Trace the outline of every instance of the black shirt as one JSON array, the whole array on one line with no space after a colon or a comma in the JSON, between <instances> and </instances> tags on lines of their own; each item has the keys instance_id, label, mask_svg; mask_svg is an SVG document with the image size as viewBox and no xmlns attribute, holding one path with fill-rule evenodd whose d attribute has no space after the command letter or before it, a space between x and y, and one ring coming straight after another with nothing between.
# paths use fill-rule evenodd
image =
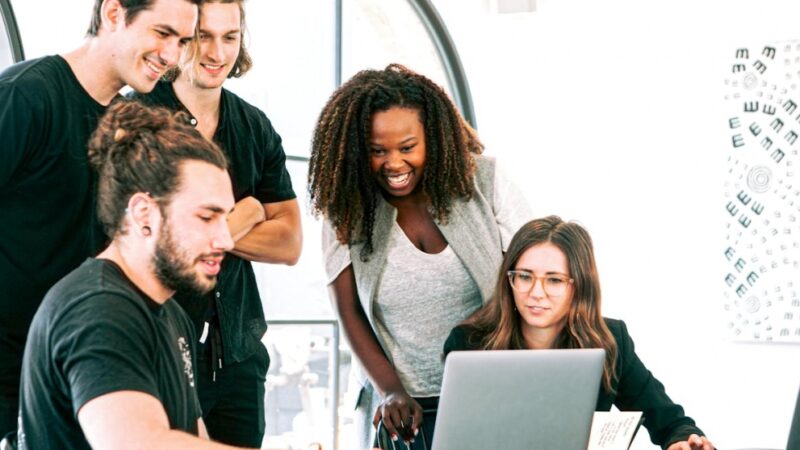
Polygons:
<instances>
[{"instance_id":1,"label":"black shirt","mask_svg":"<svg viewBox=\"0 0 800 450\"><path fill-rule=\"evenodd\" d=\"M0 74L0 135L3 141L0 149L0 292L4 293L0 302L0 387L0 396L15 399L18 395L21 360L29 324L44 295L53 284L81 264L84 259L100 250L104 237L94 213L95 176L87 161L87 142L106 108L97 102L85 91L64 59L59 56L48 56L14 65Z\"/></svg>"},{"instance_id":2,"label":"black shirt","mask_svg":"<svg viewBox=\"0 0 800 450\"><path fill-rule=\"evenodd\" d=\"M644 365L635 352L633 340L628 333L625 323L620 320L605 318L605 321L617 344L618 350L615 368L615 379L612 385L613 393L606 392L601 385L596 408L597 411L609 411L613 403L620 411L643 411L644 425L648 430L653 443L665 449L674 442L685 440L692 434L704 435L691 418L685 416L683 408L668 397L663 386ZM444 355L456 350L476 350L480 348L477 335L472 334L463 326L458 326L452 330L444 345Z\"/></svg>"},{"instance_id":3,"label":"black shirt","mask_svg":"<svg viewBox=\"0 0 800 450\"><path fill-rule=\"evenodd\" d=\"M90 259L55 285L47 294L32 323L25 352L20 399L20 420L19 441L20 449L90 449L76 417L80 408L92 399L117 391L137 391L149 394L160 400L167 414L171 428L183 430L196 435L200 409L196 394L193 369L194 335L190 320L177 303L171 300L159 305L138 289L112 261L100 259Z\"/></svg>"},{"instance_id":4,"label":"black shirt","mask_svg":"<svg viewBox=\"0 0 800 450\"><path fill-rule=\"evenodd\" d=\"M252 195L262 203L273 203L296 198L285 164L286 157L279 136L264 113L228 90L222 88L220 119L213 140L222 148L228 159L235 201ZM251 263L229 253L223 261L222 269L216 287L209 295L213 296L222 334L222 344L225 362L242 361L254 353L262 345L260 340L266 330L266 323L255 277ZM148 105L163 106L176 111L184 111L190 115L192 125L196 125L197 121L176 96L171 83L160 82L152 92L145 95L134 93L132 97ZM176 298L189 314L196 326L196 330L200 335L209 302L207 298L193 298L183 293L177 293Z\"/></svg>"}]
</instances>

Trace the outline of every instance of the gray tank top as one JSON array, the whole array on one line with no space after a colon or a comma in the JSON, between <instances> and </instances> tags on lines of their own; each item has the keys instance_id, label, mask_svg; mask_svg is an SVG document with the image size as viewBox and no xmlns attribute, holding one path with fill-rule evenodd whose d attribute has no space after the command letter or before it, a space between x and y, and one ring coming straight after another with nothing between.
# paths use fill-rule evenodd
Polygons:
<instances>
[{"instance_id":1,"label":"gray tank top","mask_svg":"<svg viewBox=\"0 0 800 450\"><path fill-rule=\"evenodd\" d=\"M443 372L442 349L450 330L480 306L482 302L480 290L458 257L449 245L439 254L429 254L417 249L395 221L392 227L389 238L387 262L378 286L376 301L373 305L377 331L382 339L403 385L411 396L426 397L439 395Z\"/></svg>"}]
</instances>

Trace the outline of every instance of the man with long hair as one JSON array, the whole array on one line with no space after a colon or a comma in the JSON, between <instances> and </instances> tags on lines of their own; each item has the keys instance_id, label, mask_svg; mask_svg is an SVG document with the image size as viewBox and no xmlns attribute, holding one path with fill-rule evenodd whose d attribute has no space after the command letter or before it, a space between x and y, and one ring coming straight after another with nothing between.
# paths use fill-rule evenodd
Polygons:
<instances>
[{"instance_id":1,"label":"man with long hair","mask_svg":"<svg viewBox=\"0 0 800 450\"><path fill-rule=\"evenodd\" d=\"M150 91L166 68L176 63L180 49L192 37L200 0L96 0L87 39L79 48L63 55L51 55L13 65L0 74L0 136L4 137L0 157L0 210L4 219L0 222L0 292L7 293L0 302L0 410L0 437L16 429L21 361L29 324L46 291L58 280L100 249L106 239L95 220L93 193L94 178L87 162L86 144L100 117L122 87L128 85L139 91Z\"/></svg>"},{"instance_id":2,"label":"man with long hair","mask_svg":"<svg viewBox=\"0 0 800 450\"><path fill-rule=\"evenodd\" d=\"M24 356L20 404L19 448L24 449L120 449L231 448L202 439L206 437L196 392L193 358L195 337L193 327L184 310L171 298L176 290L205 293L214 287L225 252L234 247L226 220L234 204L226 160L219 148L163 108L148 109L135 102L117 102L107 111L89 144L89 161L98 173L98 217L112 242L95 258L90 258L55 285L46 296L32 322Z\"/></svg>"},{"instance_id":3,"label":"man with long hair","mask_svg":"<svg viewBox=\"0 0 800 450\"><path fill-rule=\"evenodd\" d=\"M264 113L222 86L228 78L241 76L251 68L252 62L244 43L245 18L243 0L207 0L201 7L196 41L186 50L174 82L161 82L150 94L134 96L147 104L162 106L188 114L192 124L207 138L220 146L230 161L236 206L228 221L235 243L223 265L218 286L209 294L201 297L188 292L178 292L177 298L194 322L201 345L198 354L198 390L206 424L213 439L235 445L260 446L265 430L264 409L266 373L269 365L269 355L260 340L266 330L266 323L251 261L293 265L299 257L302 241L299 208L285 164L285 155L279 136Z\"/></svg>"}]
</instances>

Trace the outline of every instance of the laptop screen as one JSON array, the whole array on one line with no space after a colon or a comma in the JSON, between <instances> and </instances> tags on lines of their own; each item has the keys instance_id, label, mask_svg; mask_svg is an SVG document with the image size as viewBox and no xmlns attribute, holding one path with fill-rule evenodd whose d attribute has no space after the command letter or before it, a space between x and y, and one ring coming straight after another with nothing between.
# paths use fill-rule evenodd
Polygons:
<instances>
[{"instance_id":1,"label":"laptop screen","mask_svg":"<svg viewBox=\"0 0 800 450\"><path fill-rule=\"evenodd\" d=\"M601 349L571 349L567 350L515 350L452 352L447 356L432 449L484 450L490 448L501 448L507 450L555 449L564 450L586 450L601 379L605 352Z\"/></svg>"}]
</instances>

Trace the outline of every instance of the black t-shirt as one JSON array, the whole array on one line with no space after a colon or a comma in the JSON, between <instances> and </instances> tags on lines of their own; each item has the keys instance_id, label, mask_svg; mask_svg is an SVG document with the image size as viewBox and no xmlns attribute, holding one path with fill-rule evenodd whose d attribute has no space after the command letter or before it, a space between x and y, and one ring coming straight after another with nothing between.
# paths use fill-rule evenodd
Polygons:
<instances>
[{"instance_id":1,"label":"black t-shirt","mask_svg":"<svg viewBox=\"0 0 800 450\"><path fill-rule=\"evenodd\" d=\"M160 400L168 416L171 428L197 434L197 421L201 414L195 388L193 363L194 335L191 322L179 305L171 299L160 305L139 290L112 261L91 258L50 289L32 323L25 352L20 399L20 421L19 440L21 449L90 449L77 419L77 413L84 404L97 397L119 391L138 391L150 394Z\"/></svg>"},{"instance_id":2,"label":"black t-shirt","mask_svg":"<svg viewBox=\"0 0 800 450\"><path fill-rule=\"evenodd\" d=\"M285 163L286 158L281 139L264 113L228 90L222 88L220 119L213 139L224 151L228 159L235 201L252 195L262 203L273 203L296 198ZM260 340L266 329L266 323L255 277L251 263L229 253L223 261L222 269L215 289L208 294L216 299L216 308L220 323L225 362L241 361L253 354L261 344ZM163 106L175 111L184 111L191 116L190 125L196 125L197 121L176 96L171 83L160 82L153 91L145 95L134 93L132 97L148 105ZM199 334L209 302L209 297L199 298L177 293L176 298L191 317Z\"/></svg>"},{"instance_id":3,"label":"black t-shirt","mask_svg":"<svg viewBox=\"0 0 800 450\"><path fill-rule=\"evenodd\" d=\"M0 396L14 399L18 396L20 367L28 326L45 293L57 281L99 250L104 241L102 230L95 218L94 205L95 176L87 161L87 142L105 108L94 100L81 86L65 60L59 56L49 56L13 65L0 75L0 174L0 292L4 293L0 302L0 384Z\"/></svg>"}]
</instances>

